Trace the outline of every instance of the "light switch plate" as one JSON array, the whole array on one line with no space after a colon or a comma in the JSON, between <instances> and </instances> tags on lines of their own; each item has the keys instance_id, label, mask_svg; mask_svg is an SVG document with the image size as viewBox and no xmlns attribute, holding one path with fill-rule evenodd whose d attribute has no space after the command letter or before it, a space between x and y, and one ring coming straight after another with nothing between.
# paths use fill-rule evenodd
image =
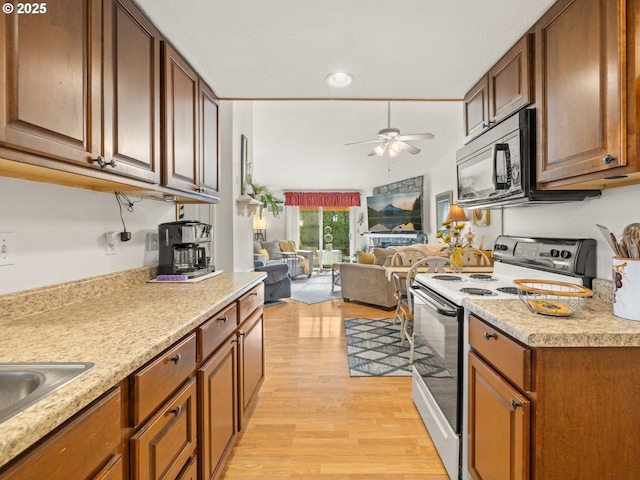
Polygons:
<instances>
[{"instance_id":1,"label":"light switch plate","mask_svg":"<svg viewBox=\"0 0 640 480\"><path fill-rule=\"evenodd\" d=\"M10 232L0 232L0 265L10 265L15 264L16 255L15 250L15 234Z\"/></svg>"}]
</instances>

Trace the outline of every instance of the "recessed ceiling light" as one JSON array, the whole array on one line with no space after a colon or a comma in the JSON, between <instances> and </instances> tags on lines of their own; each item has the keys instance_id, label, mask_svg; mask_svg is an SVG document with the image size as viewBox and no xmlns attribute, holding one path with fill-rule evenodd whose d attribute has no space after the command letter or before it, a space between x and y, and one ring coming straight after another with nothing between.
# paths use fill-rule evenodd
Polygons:
<instances>
[{"instance_id":1,"label":"recessed ceiling light","mask_svg":"<svg viewBox=\"0 0 640 480\"><path fill-rule=\"evenodd\" d=\"M347 73L343 72L335 72L327 75L326 80L327 84L331 86L336 88L340 88L348 86L353 81L353 76Z\"/></svg>"}]
</instances>

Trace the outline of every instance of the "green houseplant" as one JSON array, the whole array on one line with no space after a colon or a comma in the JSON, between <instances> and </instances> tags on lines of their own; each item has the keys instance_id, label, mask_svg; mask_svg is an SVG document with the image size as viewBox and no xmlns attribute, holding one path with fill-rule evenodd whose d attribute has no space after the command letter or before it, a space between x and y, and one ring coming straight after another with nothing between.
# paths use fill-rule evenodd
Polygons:
<instances>
[{"instance_id":1,"label":"green houseplant","mask_svg":"<svg viewBox=\"0 0 640 480\"><path fill-rule=\"evenodd\" d=\"M253 193L249 194L261 203L259 207L259 217L262 218L263 209L270 206L274 218L279 218L279 207L284 201L274 196L274 194L265 186L259 185L258 183L249 181L249 184Z\"/></svg>"}]
</instances>

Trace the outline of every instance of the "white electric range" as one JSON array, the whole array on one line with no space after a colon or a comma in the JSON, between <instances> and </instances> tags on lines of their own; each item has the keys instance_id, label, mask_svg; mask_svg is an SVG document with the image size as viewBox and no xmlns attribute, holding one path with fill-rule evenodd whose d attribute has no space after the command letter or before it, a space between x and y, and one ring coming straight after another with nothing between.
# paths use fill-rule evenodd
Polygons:
<instances>
[{"instance_id":1,"label":"white electric range","mask_svg":"<svg viewBox=\"0 0 640 480\"><path fill-rule=\"evenodd\" d=\"M414 301L414 332L416 345L426 345L433 354L426 360L413 363L413 376L412 396L450 478L454 479L467 478L463 473L462 437L464 412L463 405L467 353L465 315L462 305L463 298L489 299L501 300L518 298L513 279L544 279L584 285L590 287L595 274L596 262L596 242L592 239L572 239L499 236L493 248L494 270L492 274L462 273L426 273L416 275L412 290Z\"/></svg>"}]
</instances>

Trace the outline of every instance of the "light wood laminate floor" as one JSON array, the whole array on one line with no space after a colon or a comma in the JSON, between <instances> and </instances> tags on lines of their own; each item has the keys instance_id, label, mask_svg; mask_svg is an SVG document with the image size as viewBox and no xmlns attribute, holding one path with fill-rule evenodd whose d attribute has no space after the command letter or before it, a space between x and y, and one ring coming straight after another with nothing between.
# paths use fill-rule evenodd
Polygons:
<instances>
[{"instance_id":1,"label":"light wood laminate floor","mask_svg":"<svg viewBox=\"0 0 640 480\"><path fill-rule=\"evenodd\" d=\"M265 308L266 376L256 406L244 431L234 446L231 456L220 478L225 480L344 479L444 480L449 479L412 401L410 377L385 378L381 377L349 377L343 319L352 317L391 318L394 313L339 300L308 305L288 299L286 304Z\"/></svg>"}]
</instances>

